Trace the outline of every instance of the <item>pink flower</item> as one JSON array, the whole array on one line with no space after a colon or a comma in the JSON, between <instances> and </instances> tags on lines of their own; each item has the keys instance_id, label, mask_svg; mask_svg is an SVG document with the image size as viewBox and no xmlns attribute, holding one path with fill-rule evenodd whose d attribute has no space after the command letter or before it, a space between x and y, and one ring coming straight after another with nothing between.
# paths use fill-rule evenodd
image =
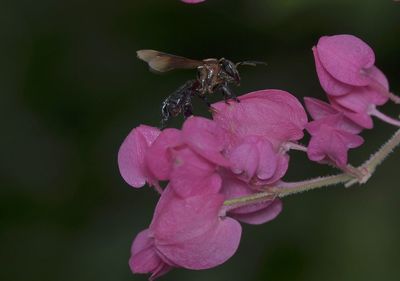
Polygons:
<instances>
[{"instance_id":1,"label":"pink flower","mask_svg":"<svg viewBox=\"0 0 400 281\"><path fill-rule=\"evenodd\" d=\"M213 105L214 112L213 117L216 123L224 129L227 145L223 155L232 162L231 167L232 172L246 182L258 185L264 184L271 184L279 180L286 173L289 159L283 146L288 142L295 142L303 137L303 131L307 121L307 116L302 106L295 97L286 92L278 90L264 90L247 94L239 97L240 103L232 103L228 104L220 102Z\"/></svg>"},{"instance_id":2,"label":"pink flower","mask_svg":"<svg viewBox=\"0 0 400 281\"><path fill-rule=\"evenodd\" d=\"M121 146L118 155L120 173L127 183L134 187L141 187L146 183L155 186L161 194L149 227L138 234L132 244L129 265L133 273L151 274L150 280L156 279L175 267L196 270L212 268L225 262L237 251L241 236L241 222L251 224L261 224L275 219L282 210L282 203L275 192L279 188L294 188L280 191L293 193L301 190L292 183L285 183L282 179L288 170L290 149L306 150L309 160L331 164L358 177L357 171L348 165L348 150L363 145L364 139L358 135L362 130L373 126L371 116L375 116L394 125L400 126L400 122L377 111L376 107L396 97L389 92L389 85L385 76L375 65L375 56L371 48L357 37L350 35L323 36L313 50L317 72L321 85L327 93L330 104L311 98L305 98L306 107L313 120L308 123L306 112L297 99L289 93L281 90L265 90L253 92L239 97L239 102L219 102L212 105L214 120L198 117L189 117L180 129L166 129L161 132L156 128L141 125L131 131ZM304 135L305 128L311 136L307 149L298 142ZM245 196L252 195L261 191L267 191L260 195L233 200ZM163 191L158 184L162 181L168 181ZM198 3L203 1L181 0L186 3Z\"/></svg>"},{"instance_id":3,"label":"pink flower","mask_svg":"<svg viewBox=\"0 0 400 281\"><path fill-rule=\"evenodd\" d=\"M370 85L374 80L370 77L369 72L370 68L374 66L375 60L375 56L373 50L364 42L360 39L352 35L335 35L333 36L325 36L320 38L317 45L313 50L317 68L317 72L322 86L327 93L331 95L340 95L348 93L354 87Z\"/></svg>"},{"instance_id":4,"label":"pink flower","mask_svg":"<svg viewBox=\"0 0 400 281\"><path fill-rule=\"evenodd\" d=\"M141 180L140 184L146 182L169 181L167 188L163 191L152 221L148 229L138 235L132 245L130 264L132 271L136 273L151 273L151 279L158 277L175 267L181 267L189 269L202 269L214 267L224 262L233 255L239 244L241 228L237 220L251 224L261 224L274 219L282 211L282 202L278 199L272 198L254 205L231 208L223 205L224 201L242 196L254 194L267 185L277 183L287 171L289 160L286 144L301 139L308 119L301 104L289 93L277 90L267 90L251 93L240 97L240 103L232 103L228 105L222 102L214 104L214 120L197 117L188 118L181 129L167 129L154 135L151 141L142 143L142 127L135 129L133 135L128 137L121 147L120 152L120 159L129 159L129 166L120 161L120 168L130 167L134 166L136 172L129 182Z\"/></svg>"},{"instance_id":5,"label":"pink flower","mask_svg":"<svg viewBox=\"0 0 400 281\"><path fill-rule=\"evenodd\" d=\"M316 47L313 47L313 51L317 72L321 86L327 94L332 105L338 110L342 112L349 118L359 125L365 128L373 128L371 116L376 106L385 104L391 95L395 100L395 98L389 91L389 87L388 82L384 74L374 65L375 61L375 56L373 50L365 43L360 39L351 35L322 36Z\"/></svg>"},{"instance_id":6,"label":"pink flower","mask_svg":"<svg viewBox=\"0 0 400 281\"><path fill-rule=\"evenodd\" d=\"M247 94L239 97L241 103L230 103L220 102L213 105L214 112L213 117L215 121L224 131L227 144L223 154L231 163L230 169L220 170L222 178L222 192L227 199L231 199L256 193L266 185L272 185L280 180L285 174L288 168L289 158L287 151L284 145L289 142L295 142L303 137L303 131L308 119L304 109L297 99L287 92L276 90L264 90ZM275 218L282 211L282 202L278 199L260 203L256 205L237 208L229 211L228 215L243 222L251 224L259 224L267 222Z\"/></svg>"},{"instance_id":7,"label":"pink flower","mask_svg":"<svg viewBox=\"0 0 400 281\"><path fill-rule=\"evenodd\" d=\"M166 187L157 205L153 219L148 230L143 231L135 238L132 248L132 255L129 263L133 273L152 273L152 278L158 277L173 267L180 267L197 270L210 268L222 264L234 254L238 247L241 235L241 225L233 219L219 216L224 198L222 194L208 194L182 198L175 193L173 189Z\"/></svg>"},{"instance_id":8,"label":"pink flower","mask_svg":"<svg viewBox=\"0 0 400 281\"><path fill-rule=\"evenodd\" d=\"M145 164L150 172L159 180L170 180L174 189L180 196L185 197L192 196L196 194L208 192L214 193L220 190L214 190L213 183L222 181L217 172L218 166L230 166L229 161L225 159L221 153L224 148L224 139L221 130L217 124L211 120L199 117L192 117L185 121L181 131L176 129L167 129L163 131L148 150L145 159Z\"/></svg>"},{"instance_id":9,"label":"pink flower","mask_svg":"<svg viewBox=\"0 0 400 281\"><path fill-rule=\"evenodd\" d=\"M310 98L305 98L305 103L307 108L314 120L306 126L307 131L310 133L311 137L308 147L307 153L310 160L322 163L329 163L341 168L345 168L347 164L349 149L358 147L364 143L363 138L357 135L361 130L361 127L356 125L343 114L337 111L332 107L330 105L318 100Z\"/></svg>"},{"instance_id":10,"label":"pink flower","mask_svg":"<svg viewBox=\"0 0 400 281\"><path fill-rule=\"evenodd\" d=\"M145 156L148 149L161 132L158 129L150 126L141 125L131 131L124 141L119 150L118 155L118 164L121 175L128 184L137 188L144 186L146 182L153 185L158 185L158 181L148 169L145 164Z\"/></svg>"},{"instance_id":11,"label":"pink flower","mask_svg":"<svg viewBox=\"0 0 400 281\"><path fill-rule=\"evenodd\" d=\"M127 183L135 187L142 187L146 182L157 187L158 187L158 181L170 180L176 192L184 197L188 196L192 196L200 192L205 193L199 188L206 189L213 185L208 183L220 182L221 180L217 172L217 167L227 167L231 163L221 154L225 147L225 141L220 127L214 122L205 118L197 117L190 117L184 124L182 130L172 129L166 129L161 132L156 128L145 126L140 126L132 131L125 140L121 146L118 156L118 161L121 174ZM209 190L211 193L215 190Z\"/></svg>"}]
</instances>

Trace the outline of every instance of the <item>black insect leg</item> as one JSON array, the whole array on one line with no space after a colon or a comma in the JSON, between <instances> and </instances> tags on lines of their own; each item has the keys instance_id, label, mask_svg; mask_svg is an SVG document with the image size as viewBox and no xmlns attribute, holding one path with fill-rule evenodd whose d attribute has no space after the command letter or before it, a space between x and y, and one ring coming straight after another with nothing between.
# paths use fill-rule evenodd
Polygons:
<instances>
[{"instance_id":1,"label":"black insect leg","mask_svg":"<svg viewBox=\"0 0 400 281\"><path fill-rule=\"evenodd\" d=\"M164 128L169 119L178 115L181 113L183 113L185 117L192 115L191 104L191 96L195 93L197 85L197 80L191 80L187 82L168 97L166 98L162 104L162 110L161 108L162 113L161 128Z\"/></svg>"},{"instance_id":2,"label":"black insect leg","mask_svg":"<svg viewBox=\"0 0 400 281\"><path fill-rule=\"evenodd\" d=\"M171 116L170 112L168 107L170 106L170 100L169 102L170 97L166 98L162 104L161 115L162 115L161 124L161 129L165 128L167 123Z\"/></svg>"},{"instance_id":3,"label":"black insect leg","mask_svg":"<svg viewBox=\"0 0 400 281\"><path fill-rule=\"evenodd\" d=\"M191 93L189 92L186 97L185 101L183 105L183 114L185 119L193 115L192 108L191 97Z\"/></svg>"},{"instance_id":4,"label":"black insect leg","mask_svg":"<svg viewBox=\"0 0 400 281\"><path fill-rule=\"evenodd\" d=\"M226 103L229 103L228 100L231 99L235 100L236 102L240 102L240 101L233 92L232 92L227 84L223 84L220 88L220 89L222 92L224 99Z\"/></svg>"}]
</instances>

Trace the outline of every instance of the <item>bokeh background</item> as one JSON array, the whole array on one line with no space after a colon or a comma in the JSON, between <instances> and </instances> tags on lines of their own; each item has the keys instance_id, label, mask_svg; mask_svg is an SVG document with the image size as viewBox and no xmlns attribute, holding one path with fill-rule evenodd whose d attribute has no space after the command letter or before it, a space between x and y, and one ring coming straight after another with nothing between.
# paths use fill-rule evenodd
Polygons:
<instances>
[{"instance_id":1,"label":"bokeh background","mask_svg":"<svg viewBox=\"0 0 400 281\"><path fill-rule=\"evenodd\" d=\"M146 65L134 57L137 49L150 48L194 58L225 57L234 61L252 59L268 61L268 67L246 68L242 70L242 86L234 90L239 94L258 89L277 88L292 92L300 99L305 96L324 97L314 70L311 48L322 35L349 33L361 37L376 50L377 65L383 69L391 82L391 90L400 93L400 4L387 0L210 0L200 5L186 5L176 0L143 1L131 0L102 1L86 0L55 1L2 0L0 4L0 218L0 280L20 281L103 281L146 280L145 275L132 275L127 264L131 242L135 235L149 224L158 195L147 187L137 191L131 188L119 177L116 158L119 146L130 130L141 123L157 126L159 121L160 102L186 80L193 77L193 71L178 71L159 76L149 72ZM400 280L400 201L399 179L400 151L396 151L379 169L366 185L349 189L332 187L286 198L284 212L275 220L262 226L245 226L241 245L236 255L222 266L206 271L173 270L162 280L264 280L268 281L311 280ZM394 128L376 120L374 129L363 133L367 143L351 155L352 163L359 164L394 132ZM298 180L335 172L329 168L310 163L302 153L293 152L290 171L286 180ZM393 116L399 115L399 106L387 105L382 109ZM195 102L195 114L208 115L203 103ZM170 125L179 126L181 120L177 119Z\"/></svg>"}]
</instances>

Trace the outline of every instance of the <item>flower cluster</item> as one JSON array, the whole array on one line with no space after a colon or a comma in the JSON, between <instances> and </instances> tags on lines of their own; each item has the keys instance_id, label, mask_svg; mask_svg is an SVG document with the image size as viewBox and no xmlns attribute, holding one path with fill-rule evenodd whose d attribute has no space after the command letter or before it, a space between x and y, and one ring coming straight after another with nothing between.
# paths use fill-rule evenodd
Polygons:
<instances>
[{"instance_id":1,"label":"flower cluster","mask_svg":"<svg viewBox=\"0 0 400 281\"><path fill-rule=\"evenodd\" d=\"M329 104L312 98L305 98L306 108L314 120L308 124L306 129L312 135L308 148L308 156L310 160L329 163L345 170L347 163L347 153L349 149L359 147L363 142L363 138L358 135L363 129L370 129L374 126L371 115L383 116L375 107L385 104L391 97L396 103L399 99L389 92L389 85L385 76L375 65L375 55L372 49L360 39L351 35L333 35L320 38L317 45L313 47L313 51L317 74L321 85L328 97Z\"/></svg>"},{"instance_id":2,"label":"flower cluster","mask_svg":"<svg viewBox=\"0 0 400 281\"><path fill-rule=\"evenodd\" d=\"M120 148L118 160L121 173L127 183L136 188L144 186L145 182L156 187L162 193L149 228L138 234L133 244L130 264L132 271L138 273L152 273L152 278L158 277L173 267L181 267L191 269L203 269L217 266L232 256L238 247L241 234L241 227L238 221L251 224L260 224L274 219L282 210L281 200L272 198L251 206L240 206L231 210L223 206L223 201L255 193L267 185L272 185L279 181L287 171L289 160L287 144L294 143L303 137L303 131L307 121L307 116L301 104L289 93L277 90L265 90L243 95L240 99L240 103L235 102L228 104L220 102L213 105L214 116L212 120L200 117L192 117L186 120L181 130L169 128L162 131L152 127L140 126L132 130ZM159 181L167 181L167 187L162 191Z\"/></svg>"},{"instance_id":3,"label":"flower cluster","mask_svg":"<svg viewBox=\"0 0 400 281\"><path fill-rule=\"evenodd\" d=\"M371 114L398 126L399 122L383 115L376 110L376 106L397 98L388 91L388 83L383 73L374 65L375 59L372 49L360 39L350 35L323 36L313 50L317 72L322 87L328 95L329 103L312 98L305 98L305 106L314 121L308 122L306 113L300 102L290 93L279 90L262 90L240 96L238 102L219 102L212 105L212 119L200 117L189 117L180 129L168 128L161 131L157 128L143 125L133 129L121 145L118 155L118 162L121 175L129 185L138 189L146 184L154 187L161 195L149 227L138 234L132 244L129 264L133 273L148 273L154 279L177 267L196 270L214 267L223 263L233 255L239 246L242 229L240 223L261 224L272 220L278 216L282 209L282 203L278 196L256 196L266 192L292 188L295 193L294 185L282 180L289 167L289 149L306 151L310 160L334 165L346 172L348 162L347 155L348 149L358 147L365 141L358 135L363 129L372 128ZM307 148L299 144L305 129L312 135Z\"/></svg>"}]
</instances>

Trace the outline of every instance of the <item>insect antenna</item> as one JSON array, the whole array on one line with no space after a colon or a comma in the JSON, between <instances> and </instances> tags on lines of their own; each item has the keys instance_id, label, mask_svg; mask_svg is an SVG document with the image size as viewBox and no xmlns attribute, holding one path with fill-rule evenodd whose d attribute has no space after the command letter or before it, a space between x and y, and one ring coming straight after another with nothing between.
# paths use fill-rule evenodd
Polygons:
<instances>
[{"instance_id":1,"label":"insect antenna","mask_svg":"<svg viewBox=\"0 0 400 281\"><path fill-rule=\"evenodd\" d=\"M244 61L236 63L236 67L241 66L252 66L263 65L267 66L267 63L266 62L258 61Z\"/></svg>"}]
</instances>

